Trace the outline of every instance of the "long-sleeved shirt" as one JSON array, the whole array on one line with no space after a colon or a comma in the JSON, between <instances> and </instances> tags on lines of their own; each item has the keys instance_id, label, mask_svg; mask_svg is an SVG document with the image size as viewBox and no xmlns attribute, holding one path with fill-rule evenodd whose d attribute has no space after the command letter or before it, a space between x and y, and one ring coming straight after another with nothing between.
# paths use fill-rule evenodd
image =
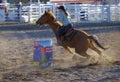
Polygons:
<instances>
[{"instance_id":1,"label":"long-sleeved shirt","mask_svg":"<svg viewBox=\"0 0 120 82\"><path fill-rule=\"evenodd\" d=\"M69 24L71 24L70 17L69 16L65 16L67 15L62 11L58 13L60 14L59 15L57 19L59 21L65 26Z\"/></svg>"}]
</instances>

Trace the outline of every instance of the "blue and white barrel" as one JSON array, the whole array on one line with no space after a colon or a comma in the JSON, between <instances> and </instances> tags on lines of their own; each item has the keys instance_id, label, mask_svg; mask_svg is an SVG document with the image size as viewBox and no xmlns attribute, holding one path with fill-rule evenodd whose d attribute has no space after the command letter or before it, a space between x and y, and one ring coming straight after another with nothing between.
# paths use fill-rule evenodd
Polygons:
<instances>
[{"instance_id":1,"label":"blue and white barrel","mask_svg":"<svg viewBox=\"0 0 120 82\"><path fill-rule=\"evenodd\" d=\"M36 66L46 67L51 66L53 54L52 44L52 40L50 39L41 39L43 40L38 40L34 41L34 51L33 58L35 67Z\"/></svg>"}]
</instances>

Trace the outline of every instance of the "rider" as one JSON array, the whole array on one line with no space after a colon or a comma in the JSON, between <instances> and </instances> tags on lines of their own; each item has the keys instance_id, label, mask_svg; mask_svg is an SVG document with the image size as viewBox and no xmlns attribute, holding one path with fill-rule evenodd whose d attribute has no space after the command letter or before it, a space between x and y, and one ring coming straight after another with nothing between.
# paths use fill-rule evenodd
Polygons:
<instances>
[{"instance_id":1,"label":"rider","mask_svg":"<svg viewBox=\"0 0 120 82\"><path fill-rule=\"evenodd\" d=\"M61 22L63 24L62 28L60 27L58 31L58 39L61 39L59 38L62 34L63 35L67 32L65 31L72 27L71 20L69 19L71 19L70 15L66 10L64 6L59 6L58 9L58 13L59 11L58 15L57 20ZM58 42L59 44L61 43L59 42Z\"/></svg>"},{"instance_id":2,"label":"rider","mask_svg":"<svg viewBox=\"0 0 120 82\"><path fill-rule=\"evenodd\" d=\"M59 11L57 20L59 21L65 26L71 25L70 16L70 15L66 10L64 7L65 6L60 6L58 7L58 11Z\"/></svg>"}]
</instances>

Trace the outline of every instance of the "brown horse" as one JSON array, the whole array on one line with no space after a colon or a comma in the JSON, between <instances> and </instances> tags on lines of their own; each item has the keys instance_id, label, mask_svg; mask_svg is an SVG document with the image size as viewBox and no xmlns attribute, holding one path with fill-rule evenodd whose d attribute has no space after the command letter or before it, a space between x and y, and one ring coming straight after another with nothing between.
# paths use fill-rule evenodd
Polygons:
<instances>
[{"instance_id":1,"label":"brown horse","mask_svg":"<svg viewBox=\"0 0 120 82\"><path fill-rule=\"evenodd\" d=\"M107 48L102 47L99 43L94 37L93 35L90 35L86 33L87 32L81 30L77 30L77 31L76 33L70 41L66 40L61 40L62 42L62 46L71 53L72 53L71 49L69 48L74 48L76 53L77 53L82 56L87 57L87 58L90 57L86 52L88 48L90 48L95 51L100 55L101 55L101 51L98 49L97 48L94 43L96 43L100 48L105 49ZM51 28L55 34L56 36L56 33L59 27L60 28L62 26L62 22L61 24L60 22L56 20L55 16L52 12L48 11L44 11L46 12L37 20L36 24L39 25L43 25L47 24L50 25Z\"/></svg>"}]
</instances>

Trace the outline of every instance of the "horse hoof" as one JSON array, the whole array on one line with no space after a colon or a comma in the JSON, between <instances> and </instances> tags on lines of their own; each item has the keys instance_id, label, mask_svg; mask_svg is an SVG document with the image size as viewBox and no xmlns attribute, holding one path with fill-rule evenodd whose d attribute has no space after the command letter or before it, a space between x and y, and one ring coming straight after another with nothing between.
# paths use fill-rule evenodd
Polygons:
<instances>
[{"instance_id":1,"label":"horse hoof","mask_svg":"<svg viewBox=\"0 0 120 82\"><path fill-rule=\"evenodd\" d=\"M63 46L61 44L57 43L54 44L57 46Z\"/></svg>"},{"instance_id":2,"label":"horse hoof","mask_svg":"<svg viewBox=\"0 0 120 82\"><path fill-rule=\"evenodd\" d=\"M74 55L73 55L72 59L75 60L80 60L81 59L80 56Z\"/></svg>"}]
</instances>

